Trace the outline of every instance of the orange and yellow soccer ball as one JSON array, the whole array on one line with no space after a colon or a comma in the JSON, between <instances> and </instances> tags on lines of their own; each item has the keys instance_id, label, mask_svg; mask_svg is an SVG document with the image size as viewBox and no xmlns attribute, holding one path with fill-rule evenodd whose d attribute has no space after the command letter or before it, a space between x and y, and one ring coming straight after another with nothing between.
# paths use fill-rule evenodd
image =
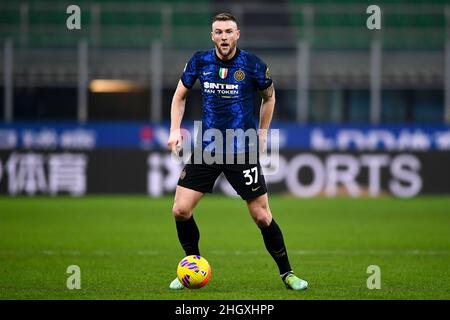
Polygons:
<instances>
[{"instance_id":1,"label":"orange and yellow soccer ball","mask_svg":"<svg viewBox=\"0 0 450 320\"><path fill-rule=\"evenodd\" d=\"M195 255L187 256L180 261L177 268L177 275L179 280L186 288L193 289L197 289L202 287L206 285L210 279L211 275L211 268L207 260L201 256Z\"/></svg>"}]
</instances>

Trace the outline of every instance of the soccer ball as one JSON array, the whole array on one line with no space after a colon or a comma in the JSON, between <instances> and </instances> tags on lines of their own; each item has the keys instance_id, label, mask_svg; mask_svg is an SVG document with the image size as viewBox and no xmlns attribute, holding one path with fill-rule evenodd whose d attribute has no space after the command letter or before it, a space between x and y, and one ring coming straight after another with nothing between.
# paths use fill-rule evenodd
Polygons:
<instances>
[{"instance_id":1,"label":"soccer ball","mask_svg":"<svg viewBox=\"0 0 450 320\"><path fill-rule=\"evenodd\" d=\"M180 261L177 268L177 276L179 280L186 288L193 289L197 289L202 287L206 285L210 279L211 275L211 268L207 260L201 256L195 255L187 256Z\"/></svg>"}]
</instances>

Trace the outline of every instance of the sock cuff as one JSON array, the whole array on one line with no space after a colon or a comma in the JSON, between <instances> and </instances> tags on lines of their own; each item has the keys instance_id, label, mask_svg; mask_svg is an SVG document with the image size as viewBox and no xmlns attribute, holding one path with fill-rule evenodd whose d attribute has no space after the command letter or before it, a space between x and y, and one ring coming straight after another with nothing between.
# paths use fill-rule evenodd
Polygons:
<instances>
[{"instance_id":1,"label":"sock cuff","mask_svg":"<svg viewBox=\"0 0 450 320\"><path fill-rule=\"evenodd\" d=\"M268 227L260 227L260 229L263 234L272 234L278 230L279 230L279 227L274 218L272 216L272 220Z\"/></svg>"},{"instance_id":2,"label":"sock cuff","mask_svg":"<svg viewBox=\"0 0 450 320\"><path fill-rule=\"evenodd\" d=\"M281 279L284 281L288 275L293 274L293 271L291 270L282 274L280 274Z\"/></svg>"},{"instance_id":3,"label":"sock cuff","mask_svg":"<svg viewBox=\"0 0 450 320\"><path fill-rule=\"evenodd\" d=\"M187 224L191 223L195 221L194 218L194 217L192 214L191 217L189 219L185 220L175 220L176 224Z\"/></svg>"}]
</instances>

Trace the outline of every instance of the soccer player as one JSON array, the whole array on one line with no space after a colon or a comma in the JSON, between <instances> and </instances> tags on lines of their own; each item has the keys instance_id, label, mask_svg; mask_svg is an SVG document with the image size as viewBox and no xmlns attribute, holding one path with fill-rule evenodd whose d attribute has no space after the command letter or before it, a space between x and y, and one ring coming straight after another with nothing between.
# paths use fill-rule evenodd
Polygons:
<instances>
[{"instance_id":1,"label":"soccer player","mask_svg":"<svg viewBox=\"0 0 450 320\"><path fill-rule=\"evenodd\" d=\"M267 65L256 56L237 47L240 34L235 17L227 13L220 13L213 18L211 35L215 48L194 54L187 64L174 94L171 107L171 124L168 148L176 153L180 150L182 139L180 127L184 112L187 95L197 79L200 80L203 99L203 109L202 130L217 129L225 135L227 129L256 130L255 120L253 114L253 94L258 91L262 98L256 152L264 150L267 139L267 133L272 117L275 101L275 91ZM175 194L173 210L178 237L181 245L187 255L200 255L199 246L200 233L193 216L193 210L204 194L212 192L215 181L222 172L235 190L246 203L251 216L261 231L265 246L277 265L282 280L288 289L301 290L308 288L308 283L295 275L291 268L282 233L278 225L272 216L268 201L267 190L258 157L254 164L246 160L245 163L207 163L202 159L201 163L194 162L192 157L191 162L186 164L180 176ZM233 141L232 151L234 155L253 152L249 142L243 145ZM181 282L176 278L170 284L170 289L183 289ZM218 148L214 151L216 155L227 152ZM201 145L203 150L211 143L203 141Z\"/></svg>"}]
</instances>

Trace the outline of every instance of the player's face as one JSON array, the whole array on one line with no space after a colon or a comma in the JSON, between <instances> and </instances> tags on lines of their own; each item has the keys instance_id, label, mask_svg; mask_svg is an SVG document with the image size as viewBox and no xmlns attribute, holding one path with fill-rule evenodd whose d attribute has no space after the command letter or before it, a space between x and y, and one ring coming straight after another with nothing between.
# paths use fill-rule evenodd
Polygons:
<instances>
[{"instance_id":1,"label":"player's face","mask_svg":"<svg viewBox=\"0 0 450 320\"><path fill-rule=\"evenodd\" d=\"M212 25L212 40L215 44L216 50L220 57L224 59L230 58L234 55L236 48L238 38L239 40L240 33L235 22L233 21L215 21Z\"/></svg>"}]
</instances>

